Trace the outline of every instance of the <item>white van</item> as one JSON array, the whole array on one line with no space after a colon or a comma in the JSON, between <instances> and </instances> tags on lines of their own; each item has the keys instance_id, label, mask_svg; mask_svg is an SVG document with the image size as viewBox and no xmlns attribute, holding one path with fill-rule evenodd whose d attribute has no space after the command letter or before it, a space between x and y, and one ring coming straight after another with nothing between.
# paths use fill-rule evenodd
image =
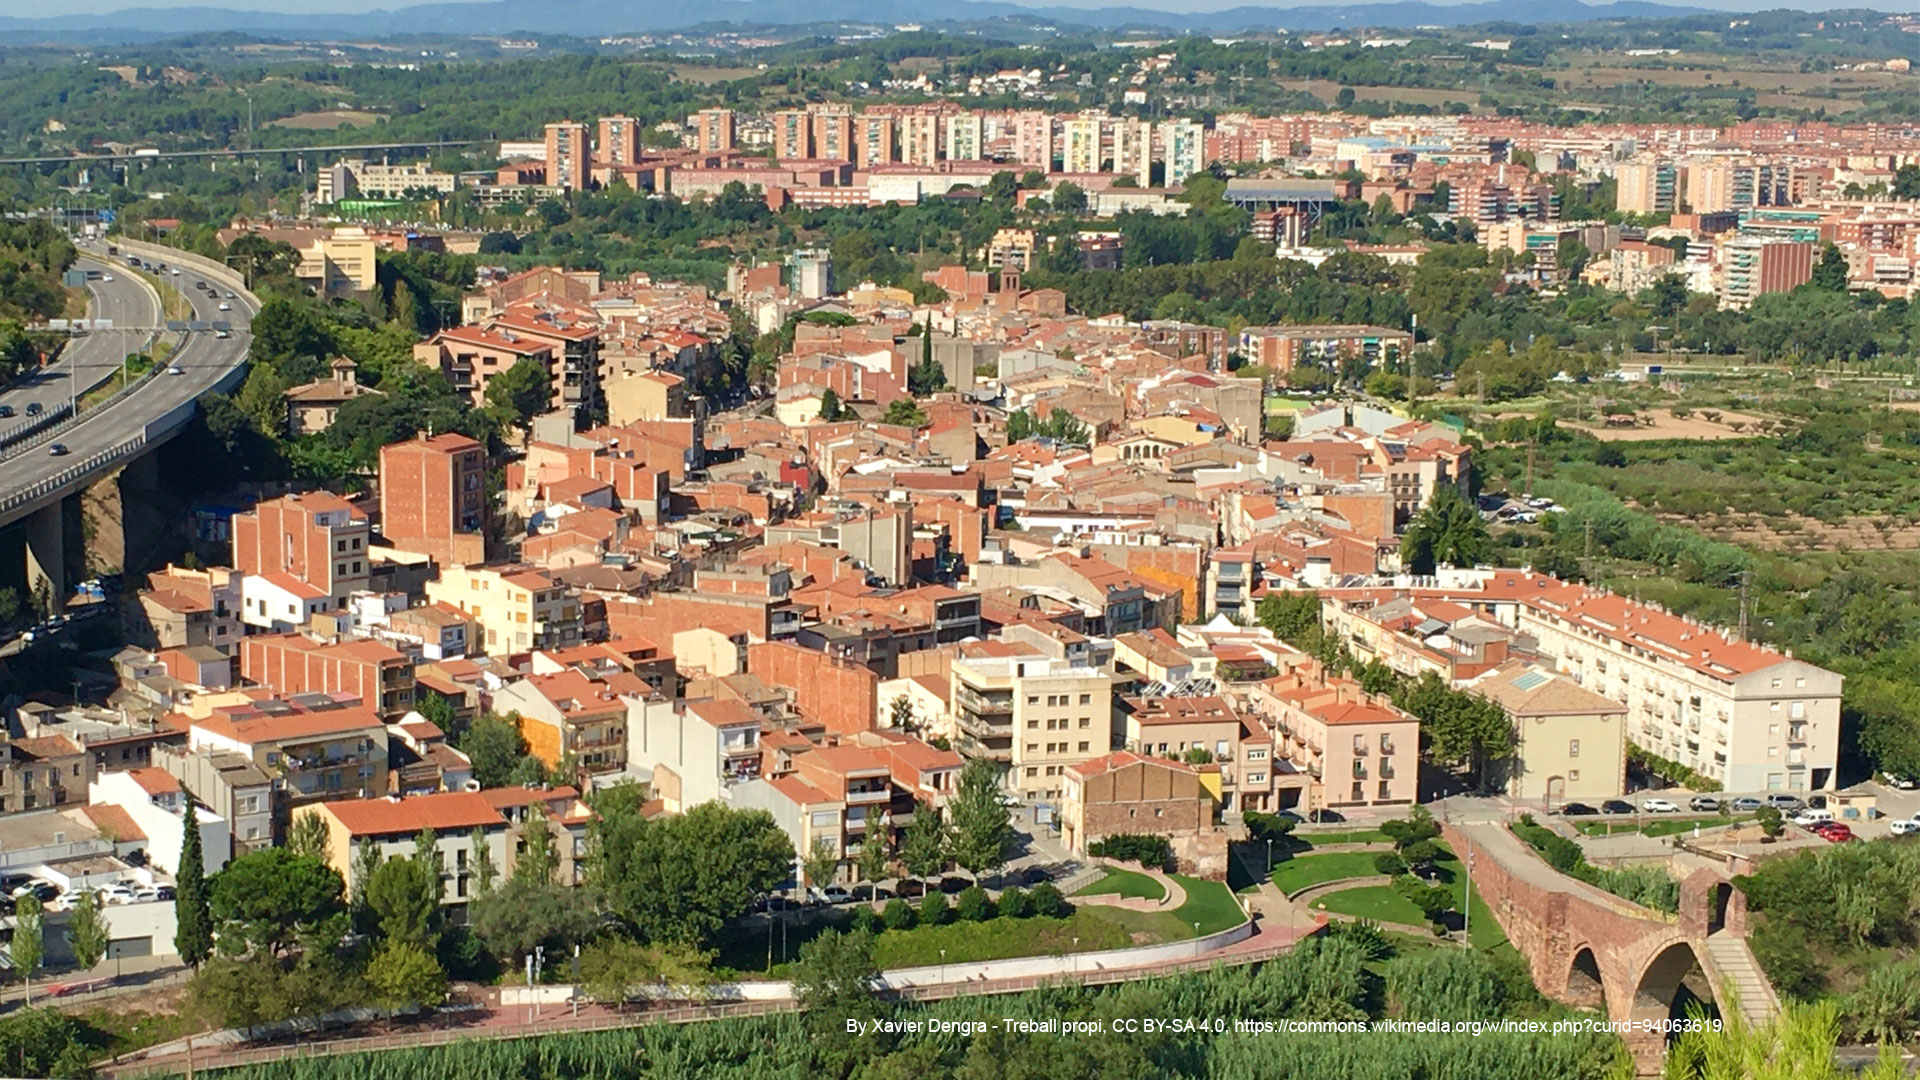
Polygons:
<instances>
[{"instance_id":1,"label":"white van","mask_svg":"<svg viewBox=\"0 0 1920 1080\"><path fill-rule=\"evenodd\" d=\"M1807 827L1834 820L1834 815L1831 810L1810 808L1801 811L1794 816L1793 821L1798 826Z\"/></svg>"}]
</instances>

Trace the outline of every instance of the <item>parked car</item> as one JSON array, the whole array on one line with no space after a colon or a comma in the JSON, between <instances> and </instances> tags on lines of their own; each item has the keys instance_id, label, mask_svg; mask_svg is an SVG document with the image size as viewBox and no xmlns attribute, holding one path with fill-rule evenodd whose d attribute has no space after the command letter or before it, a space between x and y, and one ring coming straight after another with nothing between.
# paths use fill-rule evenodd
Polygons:
<instances>
[{"instance_id":1,"label":"parked car","mask_svg":"<svg viewBox=\"0 0 1920 1080\"><path fill-rule=\"evenodd\" d=\"M32 895L44 904L55 900L62 895L61 889L57 886L47 882L36 880L28 884L17 888L13 891L12 896L16 901L28 895Z\"/></svg>"},{"instance_id":2,"label":"parked car","mask_svg":"<svg viewBox=\"0 0 1920 1080\"><path fill-rule=\"evenodd\" d=\"M95 890L104 904L121 905L133 903L135 898L135 890L126 884L116 883L99 887Z\"/></svg>"},{"instance_id":3,"label":"parked car","mask_svg":"<svg viewBox=\"0 0 1920 1080\"><path fill-rule=\"evenodd\" d=\"M1018 883L1024 886L1033 886L1049 880L1051 876L1043 868L1036 866L1027 868L1018 875Z\"/></svg>"},{"instance_id":4,"label":"parked car","mask_svg":"<svg viewBox=\"0 0 1920 1080\"><path fill-rule=\"evenodd\" d=\"M1920 832L1920 821L1908 819L1896 819L1889 824L1891 835L1899 836L1912 835Z\"/></svg>"},{"instance_id":5,"label":"parked car","mask_svg":"<svg viewBox=\"0 0 1920 1080\"><path fill-rule=\"evenodd\" d=\"M904 899L918 899L925 895L926 887L925 882L917 879L902 879L895 890L897 897Z\"/></svg>"},{"instance_id":6,"label":"parked car","mask_svg":"<svg viewBox=\"0 0 1920 1080\"><path fill-rule=\"evenodd\" d=\"M1720 801L1712 796L1696 795L1690 799L1688 805L1691 810L1697 812L1717 812L1720 808Z\"/></svg>"},{"instance_id":7,"label":"parked car","mask_svg":"<svg viewBox=\"0 0 1920 1080\"><path fill-rule=\"evenodd\" d=\"M1842 843L1854 841L1856 837L1850 828L1844 824L1838 823L1831 823L1825 827L1814 830L1815 834L1831 843Z\"/></svg>"},{"instance_id":8,"label":"parked car","mask_svg":"<svg viewBox=\"0 0 1920 1080\"><path fill-rule=\"evenodd\" d=\"M1645 813L1677 813L1680 809L1678 805L1664 798L1647 798L1642 801L1641 808Z\"/></svg>"},{"instance_id":9,"label":"parked car","mask_svg":"<svg viewBox=\"0 0 1920 1080\"><path fill-rule=\"evenodd\" d=\"M1558 812L1563 816L1592 816L1599 812L1593 807L1583 803L1571 802L1563 805Z\"/></svg>"},{"instance_id":10,"label":"parked car","mask_svg":"<svg viewBox=\"0 0 1920 1080\"><path fill-rule=\"evenodd\" d=\"M850 890L838 885L832 885L821 891L822 896L826 903L835 905L849 903L856 899Z\"/></svg>"},{"instance_id":11,"label":"parked car","mask_svg":"<svg viewBox=\"0 0 1920 1080\"><path fill-rule=\"evenodd\" d=\"M1759 798L1747 796L1734 798L1730 805L1731 809L1735 812L1751 812L1759 810L1765 804Z\"/></svg>"},{"instance_id":12,"label":"parked car","mask_svg":"<svg viewBox=\"0 0 1920 1080\"><path fill-rule=\"evenodd\" d=\"M1797 813L1793 818L1793 823L1802 827L1817 828L1833 823L1834 817L1831 811L1822 809L1808 808Z\"/></svg>"},{"instance_id":13,"label":"parked car","mask_svg":"<svg viewBox=\"0 0 1920 1080\"><path fill-rule=\"evenodd\" d=\"M1797 811L1805 808L1806 804L1803 800L1793 795L1781 793L1772 793L1765 798L1767 804L1783 811Z\"/></svg>"},{"instance_id":14,"label":"parked car","mask_svg":"<svg viewBox=\"0 0 1920 1080\"><path fill-rule=\"evenodd\" d=\"M1914 790L1920 787L1920 779L1910 775L1894 775L1888 777L1887 783L1898 790Z\"/></svg>"},{"instance_id":15,"label":"parked car","mask_svg":"<svg viewBox=\"0 0 1920 1080\"><path fill-rule=\"evenodd\" d=\"M1634 807L1624 800L1614 799L1603 802L1600 810L1605 814L1634 814Z\"/></svg>"}]
</instances>

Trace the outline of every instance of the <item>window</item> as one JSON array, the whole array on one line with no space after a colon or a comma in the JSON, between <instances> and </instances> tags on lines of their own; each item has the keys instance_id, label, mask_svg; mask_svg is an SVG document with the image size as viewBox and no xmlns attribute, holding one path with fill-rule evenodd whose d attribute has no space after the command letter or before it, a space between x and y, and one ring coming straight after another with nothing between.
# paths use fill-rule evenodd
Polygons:
<instances>
[{"instance_id":1,"label":"window","mask_svg":"<svg viewBox=\"0 0 1920 1080\"><path fill-rule=\"evenodd\" d=\"M1773 757L1779 756L1779 746L1770 746L1768 749L1768 756Z\"/></svg>"},{"instance_id":2,"label":"window","mask_svg":"<svg viewBox=\"0 0 1920 1080\"><path fill-rule=\"evenodd\" d=\"M1091 704L1091 694L1084 693L1079 696L1079 704L1084 706Z\"/></svg>"},{"instance_id":3,"label":"window","mask_svg":"<svg viewBox=\"0 0 1920 1080\"><path fill-rule=\"evenodd\" d=\"M1037 730L1039 725L1039 721L1034 719L1027 720L1027 726L1028 730Z\"/></svg>"},{"instance_id":4,"label":"window","mask_svg":"<svg viewBox=\"0 0 1920 1080\"><path fill-rule=\"evenodd\" d=\"M1029 778L1037 777L1038 773L1037 767L1029 766L1025 770L1025 776Z\"/></svg>"},{"instance_id":5,"label":"window","mask_svg":"<svg viewBox=\"0 0 1920 1080\"><path fill-rule=\"evenodd\" d=\"M1352 783L1351 797L1351 801L1358 802L1364 801L1364 783L1360 781L1356 781Z\"/></svg>"},{"instance_id":6,"label":"window","mask_svg":"<svg viewBox=\"0 0 1920 1080\"><path fill-rule=\"evenodd\" d=\"M1806 684L1806 680L1805 676L1795 677L1795 688L1804 688Z\"/></svg>"},{"instance_id":7,"label":"window","mask_svg":"<svg viewBox=\"0 0 1920 1080\"><path fill-rule=\"evenodd\" d=\"M1091 723L1090 717L1081 717L1079 720L1079 727L1083 729L1090 727Z\"/></svg>"},{"instance_id":8,"label":"window","mask_svg":"<svg viewBox=\"0 0 1920 1080\"><path fill-rule=\"evenodd\" d=\"M1085 753L1089 752L1090 743L1087 741L1080 741L1078 744L1078 751L1081 753Z\"/></svg>"},{"instance_id":9,"label":"window","mask_svg":"<svg viewBox=\"0 0 1920 1080\"><path fill-rule=\"evenodd\" d=\"M1780 688L1782 685L1782 679L1778 677L1774 677L1771 681L1771 686L1774 688Z\"/></svg>"},{"instance_id":10,"label":"window","mask_svg":"<svg viewBox=\"0 0 1920 1080\"><path fill-rule=\"evenodd\" d=\"M1580 753L1580 743L1578 739L1573 739L1569 741L1569 757L1577 758Z\"/></svg>"},{"instance_id":11,"label":"window","mask_svg":"<svg viewBox=\"0 0 1920 1080\"><path fill-rule=\"evenodd\" d=\"M1780 732L1780 724L1774 723L1769 725L1769 734L1772 736L1778 736Z\"/></svg>"},{"instance_id":12,"label":"window","mask_svg":"<svg viewBox=\"0 0 1920 1080\"><path fill-rule=\"evenodd\" d=\"M1568 775L1568 780L1571 782L1577 782L1580 778L1579 770L1569 770Z\"/></svg>"},{"instance_id":13,"label":"window","mask_svg":"<svg viewBox=\"0 0 1920 1080\"><path fill-rule=\"evenodd\" d=\"M1154 811L1154 816L1157 818L1164 816L1164 808L1156 807Z\"/></svg>"},{"instance_id":14,"label":"window","mask_svg":"<svg viewBox=\"0 0 1920 1080\"><path fill-rule=\"evenodd\" d=\"M1039 702L1039 695L1028 695L1026 702L1028 706L1036 706Z\"/></svg>"},{"instance_id":15,"label":"window","mask_svg":"<svg viewBox=\"0 0 1920 1080\"><path fill-rule=\"evenodd\" d=\"M1246 777L1246 782L1250 784L1260 784L1265 782L1266 778L1266 774L1262 772L1248 773Z\"/></svg>"}]
</instances>

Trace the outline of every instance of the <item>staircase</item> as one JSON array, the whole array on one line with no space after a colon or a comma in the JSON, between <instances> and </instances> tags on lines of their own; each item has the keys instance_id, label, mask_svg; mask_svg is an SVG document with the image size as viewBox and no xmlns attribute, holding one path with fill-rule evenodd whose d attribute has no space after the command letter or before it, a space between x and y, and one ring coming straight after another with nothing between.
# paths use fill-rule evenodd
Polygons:
<instances>
[{"instance_id":1,"label":"staircase","mask_svg":"<svg viewBox=\"0 0 1920 1080\"><path fill-rule=\"evenodd\" d=\"M1778 1000L1743 938L1722 930L1710 934L1707 939L1709 960L1719 979L1737 995L1740 1009L1749 1024L1758 1025L1770 1021L1779 1011Z\"/></svg>"}]
</instances>

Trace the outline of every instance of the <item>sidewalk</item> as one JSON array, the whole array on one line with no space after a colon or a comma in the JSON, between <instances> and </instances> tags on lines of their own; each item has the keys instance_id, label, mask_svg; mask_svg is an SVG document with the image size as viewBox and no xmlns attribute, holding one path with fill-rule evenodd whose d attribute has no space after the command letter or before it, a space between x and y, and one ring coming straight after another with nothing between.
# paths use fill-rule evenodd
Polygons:
<instances>
[{"instance_id":1,"label":"sidewalk","mask_svg":"<svg viewBox=\"0 0 1920 1080\"><path fill-rule=\"evenodd\" d=\"M189 975L188 969L175 958L147 956L103 961L90 972L71 970L38 973L31 986L31 1000L35 1006L54 1000L67 1004L110 999L137 993L151 993L159 989L184 984ZM19 982L11 982L0 990L0 1006L25 1003L29 987Z\"/></svg>"}]
</instances>

